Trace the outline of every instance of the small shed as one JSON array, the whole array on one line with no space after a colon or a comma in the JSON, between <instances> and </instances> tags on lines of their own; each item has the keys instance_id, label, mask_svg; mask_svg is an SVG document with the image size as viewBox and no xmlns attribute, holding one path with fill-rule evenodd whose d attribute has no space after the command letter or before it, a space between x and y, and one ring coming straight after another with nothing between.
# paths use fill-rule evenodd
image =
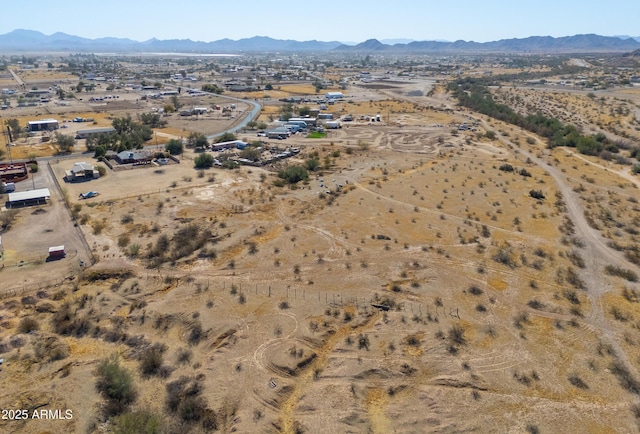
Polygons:
<instances>
[{"instance_id":1,"label":"small shed","mask_svg":"<svg viewBox=\"0 0 640 434\"><path fill-rule=\"evenodd\" d=\"M48 260L56 260L64 258L66 255L64 244L59 246L55 246L49 247L48 254L49 252Z\"/></svg>"}]
</instances>

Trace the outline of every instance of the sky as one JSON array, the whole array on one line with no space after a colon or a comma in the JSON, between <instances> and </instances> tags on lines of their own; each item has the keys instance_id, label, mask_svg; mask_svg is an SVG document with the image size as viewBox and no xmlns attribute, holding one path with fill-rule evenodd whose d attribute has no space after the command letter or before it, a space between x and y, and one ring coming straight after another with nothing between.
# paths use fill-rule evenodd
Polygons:
<instances>
[{"instance_id":1,"label":"sky","mask_svg":"<svg viewBox=\"0 0 640 434\"><path fill-rule=\"evenodd\" d=\"M164 39L188 39L207 42L227 38L236 40L256 36L267 36L278 39L362 42L368 39L457 40L483 42L532 36L567 36L590 33L606 36L621 35L640 36L640 0L609 0L605 2L589 0L542 0L532 1L461 0L453 1L412 0L370 1L352 0L323 0L316 2L271 0L267 1L255 0L224 1L220 0L121 0L88 1L68 0L53 2L49 0L32 0L25 2L2 0L0 35L16 29L36 30L48 35L60 32L88 38L117 37L143 41L153 38Z\"/></svg>"}]
</instances>

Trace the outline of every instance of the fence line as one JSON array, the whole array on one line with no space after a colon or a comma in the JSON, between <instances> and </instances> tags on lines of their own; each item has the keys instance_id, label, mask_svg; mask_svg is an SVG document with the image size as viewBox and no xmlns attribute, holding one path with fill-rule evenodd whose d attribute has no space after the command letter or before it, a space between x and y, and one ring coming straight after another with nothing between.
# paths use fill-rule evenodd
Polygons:
<instances>
[{"instance_id":1,"label":"fence line","mask_svg":"<svg viewBox=\"0 0 640 434\"><path fill-rule=\"evenodd\" d=\"M79 226L74 218L67 199L63 193L63 190L52 167L50 162L48 162L48 168L64 204L65 207L71 220L75 222L74 227L77 232L83 246L90 260L91 264L95 264L95 258L93 252L90 247L83 232Z\"/></svg>"},{"instance_id":2,"label":"fence line","mask_svg":"<svg viewBox=\"0 0 640 434\"><path fill-rule=\"evenodd\" d=\"M34 282L36 283L25 284L6 289L0 292L0 299L3 299L11 297L20 296L37 291L61 286L68 278L58 278L49 280Z\"/></svg>"},{"instance_id":3,"label":"fence line","mask_svg":"<svg viewBox=\"0 0 640 434\"><path fill-rule=\"evenodd\" d=\"M175 191L179 191L192 188L199 188L213 185L211 184L205 184L191 184L178 187L171 187L161 188L123 195L118 196L106 197L102 198L96 197L96 201L88 202L86 203L106 203L111 201L115 201L129 199L138 197L158 194L169 191L170 192Z\"/></svg>"}]
</instances>

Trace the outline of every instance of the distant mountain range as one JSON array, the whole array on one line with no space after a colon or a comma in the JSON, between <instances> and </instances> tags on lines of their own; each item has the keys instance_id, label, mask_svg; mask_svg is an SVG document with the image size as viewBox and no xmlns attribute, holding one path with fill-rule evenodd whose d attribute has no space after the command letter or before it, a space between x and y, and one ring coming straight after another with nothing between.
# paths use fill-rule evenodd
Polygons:
<instances>
[{"instance_id":1,"label":"distant mountain range","mask_svg":"<svg viewBox=\"0 0 640 434\"><path fill-rule=\"evenodd\" d=\"M412 41L404 39L391 39L384 42L373 39L354 45L348 45L338 42L282 40L259 36L237 40L225 39L209 42L193 41L189 39L159 40L155 38L142 42L124 38L104 38L90 39L58 32L50 35L31 30L15 30L0 36L0 52L66 52L165 53L232 53L255 52L321 52L332 51L346 53L350 52L405 53L472 53L476 52L511 53L546 52L562 53L583 52L630 52L640 49L640 38L622 37L608 37L591 34L562 37L536 36L520 39L507 39L482 43L462 41L449 42L443 41Z\"/></svg>"}]
</instances>

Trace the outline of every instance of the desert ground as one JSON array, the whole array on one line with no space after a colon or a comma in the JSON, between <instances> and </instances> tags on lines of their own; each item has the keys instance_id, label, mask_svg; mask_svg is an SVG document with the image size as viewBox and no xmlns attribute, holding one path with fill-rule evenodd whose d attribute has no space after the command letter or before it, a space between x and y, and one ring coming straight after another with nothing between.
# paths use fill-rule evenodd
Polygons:
<instances>
[{"instance_id":1,"label":"desert ground","mask_svg":"<svg viewBox=\"0 0 640 434\"><path fill-rule=\"evenodd\" d=\"M638 211L638 180L625 165L579 154L572 148L547 149L541 137L461 108L434 78L392 84L383 88L352 87L330 111L355 118L320 140L294 136L279 144L300 147L302 152L282 165L317 159L323 164L295 187L278 187L277 167L195 170L189 149L175 164L112 171L90 183L66 184L61 178L74 162L91 160L91 154L42 160L38 181L54 187L49 205L20 209L10 230L2 235L6 267L0 273L4 294L0 313L1 405L2 409L71 409L74 417L63 420L0 420L2 432L111 432L119 423L96 388L97 370L111 356L129 373L137 394L124 413L155 420L167 432L370 432L374 433L469 432L561 432L616 433L637 432L640 421L640 289L637 279ZM523 104L543 104L600 132L610 123L634 141L637 133L625 110L614 110L625 91L597 94L612 106L603 116L599 100L577 92L540 92L506 89L496 91L497 99L524 98ZM162 138L186 136L190 130L210 134L229 125L212 117L199 120L172 119ZM115 110L77 107L77 113L92 113L98 127L143 103L130 96ZM59 261L44 263L37 255L61 233L74 253ZM266 103L259 119L265 121L279 109ZM176 397L193 404L193 410L171 406ZM80 192L99 190L100 196L81 201ZM360 118L381 113L380 123ZM457 130L462 123L474 125L473 130ZM539 190L544 197L532 198L530 191ZM254 132L239 136L253 141Z\"/></svg>"}]
</instances>

